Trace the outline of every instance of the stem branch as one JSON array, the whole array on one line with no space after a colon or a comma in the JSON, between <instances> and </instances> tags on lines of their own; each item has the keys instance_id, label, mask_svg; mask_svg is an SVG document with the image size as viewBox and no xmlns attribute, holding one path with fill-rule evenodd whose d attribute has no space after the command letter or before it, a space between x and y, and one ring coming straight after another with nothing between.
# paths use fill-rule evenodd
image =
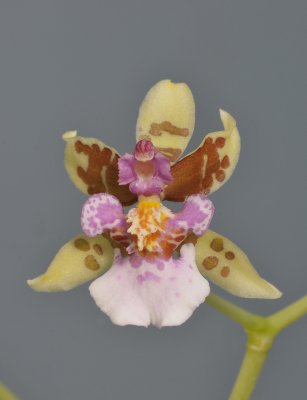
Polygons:
<instances>
[{"instance_id":1,"label":"stem branch","mask_svg":"<svg viewBox=\"0 0 307 400\"><path fill-rule=\"evenodd\" d=\"M239 307L215 294L210 294L206 299L206 303L220 312L237 322L242 326L250 329L259 325L262 321L262 317L255 314L249 312Z\"/></svg>"},{"instance_id":2,"label":"stem branch","mask_svg":"<svg viewBox=\"0 0 307 400\"><path fill-rule=\"evenodd\" d=\"M282 310L270 316L268 319L272 327L276 334L277 334L288 326L304 316L307 312L307 294L300 299L288 306Z\"/></svg>"},{"instance_id":3,"label":"stem branch","mask_svg":"<svg viewBox=\"0 0 307 400\"><path fill-rule=\"evenodd\" d=\"M248 312L216 295L212 294L205 299L207 303L214 308L240 324L244 329L247 335L247 346L245 355L242 364L231 393L229 400L249 400L252 394L269 352L277 335L288 326L304 316L307 312L307 295L280 311L268 317L264 317Z\"/></svg>"}]
</instances>

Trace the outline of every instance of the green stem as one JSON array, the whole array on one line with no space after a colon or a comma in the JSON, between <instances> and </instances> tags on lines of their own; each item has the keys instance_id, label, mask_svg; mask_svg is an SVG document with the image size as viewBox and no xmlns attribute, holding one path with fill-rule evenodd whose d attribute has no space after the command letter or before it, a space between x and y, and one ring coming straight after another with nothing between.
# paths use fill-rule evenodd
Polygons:
<instances>
[{"instance_id":1,"label":"green stem","mask_svg":"<svg viewBox=\"0 0 307 400\"><path fill-rule=\"evenodd\" d=\"M205 300L208 304L240 324L244 329L247 335L247 346L245 355L238 375L230 396L229 400L248 400L252 394L265 362L267 355L273 344L276 337L282 330L302 317L307 313L307 295L280 311L268 317L263 317L249 312L223 299L216 295L212 294Z\"/></svg>"},{"instance_id":2,"label":"green stem","mask_svg":"<svg viewBox=\"0 0 307 400\"><path fill-rule=\"evenodd\" d=\"M232 390L229 400L248 400L250 397L254 389L266 359L268 353L259 352L251 349L247 349L238 375Z\"/></svg>"},{"instance_id":3,"label":"green stem","mask_svg":"<svg viewBox=\"0 0 307 400\"><path fill-rule=\"evenodd\" d=\"M238 323L245 328L245 327L250 326L248 327L258 326L262 319L260 316L251 313L216 295L211 293L206 299L206 303L217 310Z\"/></svg>"},{"instance_id":4,"label":"green stem","mask_svg":"<svg viewBox=\"0 0 307 400\"><path fill-rule=\"evenodd\" d=\"M269 318L272 328L275 332L277 334L291 324L295 322L306 314L307 314L307 294L305 296L290 305L282 310L270 316Z\"/></svg>"}]
</instances>

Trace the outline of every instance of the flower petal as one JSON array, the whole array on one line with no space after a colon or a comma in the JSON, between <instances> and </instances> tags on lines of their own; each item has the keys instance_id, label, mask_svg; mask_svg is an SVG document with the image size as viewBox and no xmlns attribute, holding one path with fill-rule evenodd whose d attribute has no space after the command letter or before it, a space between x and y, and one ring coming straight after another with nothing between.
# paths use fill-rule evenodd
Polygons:
<instances>
[{"instance_id":1,"label":"flower petal","mask_svg":"<svg viewBox=\"0 0 307 400\"><path fill-rule=\"evenodd\" d=\"M137 179L137 177L134 166L134 156L131 154L126 153L124 156L120 157L118 161L119 177L118 181L120 185L123 185L128 184L132 182Z\"/></svg>"},{"instance_id":2,"label":"flower petal","mask_svg":"<svg viewBox=\"0 0 307 400\"><path fill-rule=\"evenodd\" d=\"M207 230L209 226L214 213L214 206L212 202L204 195L199 194L188 197L184 204L184 207L182 211L176 214L174 218L170 221L168 227L171 228L178 227L183 228L187 234L191 232L198 236L202 235Z\"/></svg>"},{"instance_id":3,"label":"flower petal","mask_svg":"<svg viewBox=\"0 0 307 400\"><path fill-rule=\"evenodd\" d=\"M117 249L112 268L103 276L94 281L90 286L90 292L98 307L110 317L113 323L120 325L129 325L148 326L150 323L158 327L179 325L186 321L197 307L204 301L210 290L208 282L201 276L194 261L195 257L195 251L192 243L182 246L179 259L172 259L166 260L157 258L153 260L142 258L136 255L122 258Z\"/></svg>"},{"instance_id":4,"label":"flower petal","mask_svg":"<svg viewBox=\"0 0 307 400\"><path fill-rule=\"evenodd\" d=\"M142 103L140 108L137 122L136 133L137 141L145 137L150 138L157 150L164 154L173 162L178 159L185 149L193 133L195 121L195 106L192 93L188 86L184 83L174 83L169 80L162 80L157 83L150 89Z\"/></svg>"},{"instance_id":5,"label":"flower petal","mask_svg":"<svg viewBox=\"0 0 307 400\"><path fill-rule=\"evenodd\" d=\"M136 200L136 196L130 192L127 185L121 186L118 183L118 164L119 154L114 148L107 146L102 142L93 138L85 138L78 136L76 131L72 131L64 133L63 138L66 142L65 157L65 167L70 178L77 188L84 193L89 195L106 192L115 196L120 200L123 205L128 205L133 204Z\"/></svg>"},{"instance_id":6,"label":"flower petal","mask_svg":"<svg viewBox=\"0 0 307 400\"><path fill-rule=\"evenodd\" d=\"M91 237L101 234L106 231L110 231L114 228L122 228L127 230L128 227L122 206L118 199L111 195L102 193L91 196L86 202L83 207L81 215L81 226L85 234Z\"/></svg>"},{"instance_id":7,"label":"flower petal","mask_svg":"<svg viewBox=\"0 0 307 400\"><path fill-rule=\"evenodd\" d=\"M90 238L82 234L80 234L64 245L58 252L45 273L36 278L27 281L28 285L34 290L40 292L49 292L66 291L76 287L88 281L93 279L107 271L113 261L114 252L108 240L100 236L94 238Z\"/></svg>"},{"instance_id":8,"label":"flower petal","mask_svg":"<svg viewBox=\"0 0 307 400\"><path fill-rule=\"evenodd\" d=\"M168 183L172 181L173 179L171 172L169 159L161 153L156 153L154 159L155 167L156 173L155 171L155 176Z\"/></svg>"},{"instance_id":9,"label":"flower petal","mask_svg":"<svg viewBox=\"0 0 307 400\"><path fill-rule=\"evenodd\" d=\"M174 180L166 187L164 198L171 201L183 201L188 196L197 193L203 193L208 194L213 192L220 188L231 176L235 168L239 158L240 148L240 138L238 130L236 126L236 122L232 116L221 109L220 114L224 127L224 131L209 133L204 139L201 144L196 150L189 154L173 166L171 170Z\"/></svg>"},{"instance_id":10,"label":"flower petal","mask_svg":"<svg viewBox=\"0 0 307 400\"><path fill-rule=\"evenodd\" d=\"M251 298L258 298L275 299L281 297L281 292L275 287L265 280L261 278L251 263L246 255L241 249L228 239L216 233L211 230L207 230L205 234L197 240L195 247L196 249L196 262L200 271L205 277L232 294L240 297Z\"/></svg>"}]
</instances>

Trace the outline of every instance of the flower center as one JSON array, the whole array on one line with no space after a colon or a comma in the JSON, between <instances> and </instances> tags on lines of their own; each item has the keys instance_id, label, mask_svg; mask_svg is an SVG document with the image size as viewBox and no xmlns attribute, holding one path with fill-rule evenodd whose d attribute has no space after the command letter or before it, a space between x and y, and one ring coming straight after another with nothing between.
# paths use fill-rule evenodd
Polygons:
<instances>
[{"instance_id":1,"label":"flower center","mask_svg":"<svg viewBox=\"0 0 307 400\"><path fill-rule=\"evenodd\" d=\"M134 208L129 211L127 221L130 225L128 231L131 235L136 249L140 252L161 253L163 250L160 244L160 240L164 233L166 225L169 220L173 216L172 212L161 204L160 199L156 196L151 196L147 198L143 196L140 196L140 200L136 208Z\"/></svg>"}]
</instances>

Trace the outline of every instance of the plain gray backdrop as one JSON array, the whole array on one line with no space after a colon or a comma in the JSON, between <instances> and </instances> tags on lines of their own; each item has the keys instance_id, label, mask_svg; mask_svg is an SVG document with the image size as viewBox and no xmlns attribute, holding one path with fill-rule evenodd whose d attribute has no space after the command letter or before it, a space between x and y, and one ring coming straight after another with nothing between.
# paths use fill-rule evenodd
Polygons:
<instances>
[{"instance_id":1,"label":"plain gray backdrop","mask_svg":"<svg viewBox=\"0 0 307 400\"><path fill-rule=\"evenodd\" d=\"M62 132L76 128L81 135L97 137L123 152L132 150L138 107L148 89L158 80L167 78L188 83L195 95L197 117L195 133L188 150L197 146L205 134L221 128L218 112L220 106L236 117L242 138L242 151L238 167L230 181L212 197L217 209L212 228L231 239L247 252L260 274L280 288L284 294L282 299L273 301L243 300L228 295L212 285L212 289L248 309L266 315L278 310L306 293L307 268L306 261L306 181L307 112L306 2L279 0L126 1L0 0L0 168L1 198L0 347L0 378L24 400L116 400L197 399L226 400L244 353L245 339L241 328L206 305L201 306L189 321L180 327L163 329L114 326L97 308L89 295L87 284L71 292L56 294L38 294L27 287L25 281L44 272L58 248L80 231L79 216L85 196L76 190L64 171ZM280 335L268 359L253 398L257 400L276 399L307 399L307 323L306 317Z\"/></svg>"}]
</instances>

